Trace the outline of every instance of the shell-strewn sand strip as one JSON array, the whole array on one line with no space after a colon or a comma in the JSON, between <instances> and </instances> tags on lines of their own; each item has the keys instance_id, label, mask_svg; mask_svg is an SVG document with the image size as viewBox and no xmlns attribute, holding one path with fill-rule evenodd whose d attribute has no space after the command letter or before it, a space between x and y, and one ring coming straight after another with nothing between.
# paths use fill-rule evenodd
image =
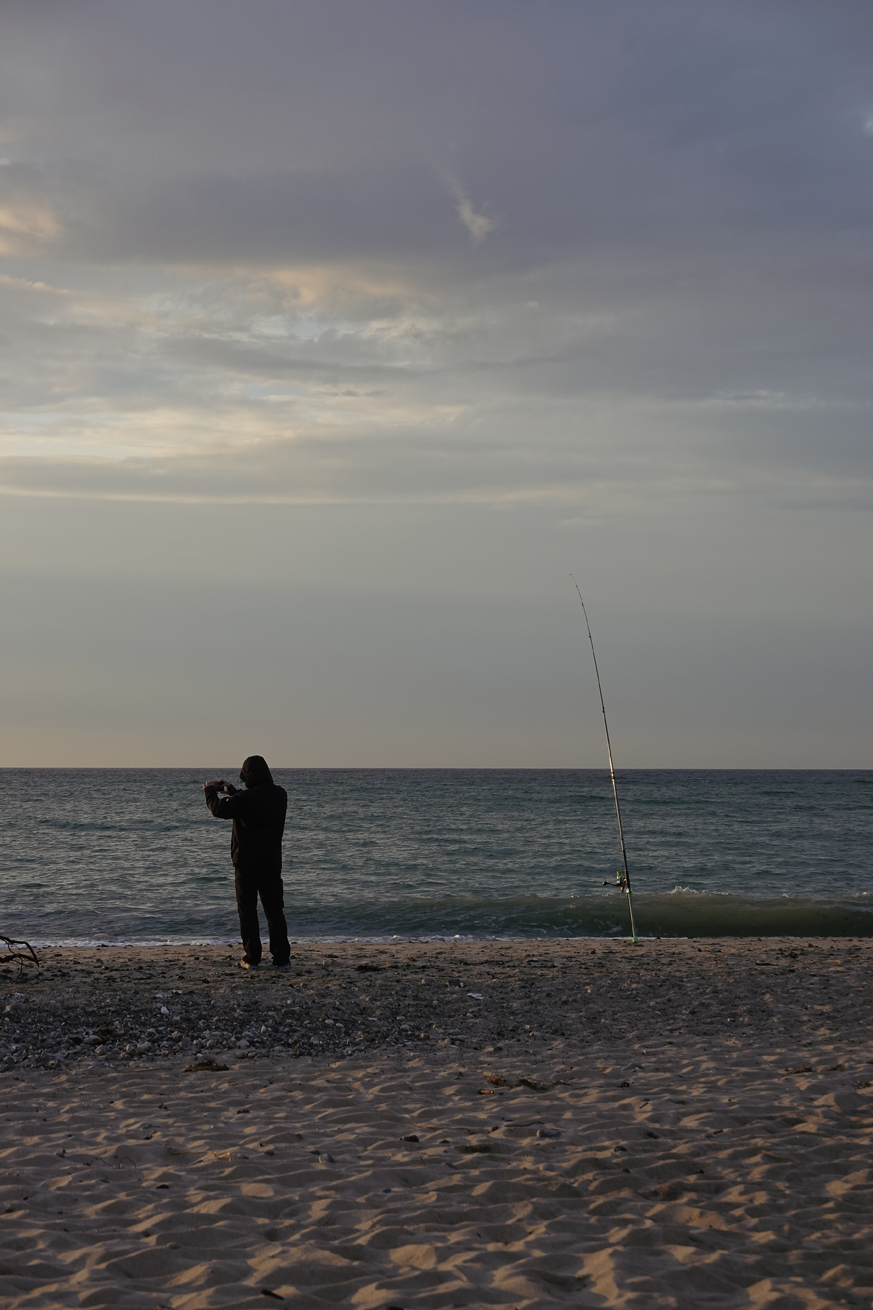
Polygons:
<instances>
[{"instance_id":1,"label":"shell-strewn sand strip","mask_svg":"<svg viewBox=\"0 0 873 1310\"><path fill-rule=\"evenodd\" d=\"M266 967L250 975L238 967L240 950L217 947L96 948L88 951L46 949L42 970L0 969L0 988L6 999L5 1029L0 1034L0 1069L24 1065L59 1068L84 1059L113 1064L188 1056L201 1049L226 1054L357 1054L405 1046L418 1050L483 1049L496 1044L537 1054L566 1042L625 1042L656 1036L698 1040L731 1035L802 1042L848 1031L859 1017L859 997L867 995L873 963L873 941L840 939L772 940L652 941L633 947L627 942L591 940L526 943L490 942L296 946L289 974Z\"/></svg>"},{"instance_id":2,"label":"shell-strewn sand strip","mask_svg":"<svg viewBox=\"0 0 873 1310\"><path fill-rule=\"evenodd\" d=\"M468 944L447 947L343 948L298 951L296 974L236 978L221 952L128 952L131 978L68 954L52 966L67 976L5 987L25 994L10 1017L34 1035L61 1021L102 1026L160 1014L154 971L181 973L165 1019L175 1032L199 1023L197 1006L239 1017L252 1033L256 1010L272 1021L259 1046L160 1056L161 1042L129 1057L70 1057L51 1070L18 1064L0 1077L0 1295L9 1306L261 1307L280 1297L292 1307L616 1306L651 1307L870 1307L873 1296L869 1162L873 1119L873 1043L862 1003L871 953L866 943L662 945L634 949L616 944ZM383 1027L352 1057L268 1055L293 994L311 1027L324 1006L349 1016L360 1003ZM427 1029L418 1017L440 985L438 1027ZM520 1001L537 1012L537 1038L512 1007ZM605 1024L629 1026L626 1039L599 1037ZM356 971L390 957L401 969ZM721 1021L711 990L731 996ZM182 1071L208 1058L225 1069ZM720 1032L688 1030L699 1019ZM563 997L596 996L588 1007Z\"/></svg>"}]
</instances>

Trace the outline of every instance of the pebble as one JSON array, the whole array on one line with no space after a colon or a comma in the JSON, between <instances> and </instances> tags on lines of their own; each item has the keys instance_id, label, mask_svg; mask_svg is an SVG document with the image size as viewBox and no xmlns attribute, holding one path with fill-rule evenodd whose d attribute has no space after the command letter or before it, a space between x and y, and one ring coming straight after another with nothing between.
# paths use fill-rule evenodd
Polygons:
<instances>
[{"instance_id":1,"label":"pebble","mask_svg":"<svg viewBox=\"0 0 873 1310\"><path fill-rule=\"evenodd\" d=\"M327 1059L400 1047L419 1052L425 1044L542 1054L551 1046L612 1042L644 1022L672 1039L709 1033L728 1014L750 1038L775 1031L800 1043L823 1025L842 1024L867 976L873 953L867 944L816 939L805 945L801 961L778 939L763 943L740 940L705 950L694 943L646 941L637 953L618 942L527 944L464 943L343 946L322 959L315 947L297 945L289 974L263 969L255 981L237 982L239 950L218 947L40 948L42 969L29 968L23 979L0 976L0 1064L6 1069L94 1063L98 1069L130 1061L159 1062L204 1050L263 1057L308 1054ZM774 988L779 969L791 971L792 991ZM464 974L481 977L488 994L471 992ZM771 965L766 984L747 966L761 962ZM616 1003L632 980L633 1007ZM840 991L830 987L829 971L840 967ZM541 1026L525 1032L524 1011ZM469 1011L468 1000L489 1001ZM760 1012L748 1005L761 999Z\"/></svg>"}]
</instances>

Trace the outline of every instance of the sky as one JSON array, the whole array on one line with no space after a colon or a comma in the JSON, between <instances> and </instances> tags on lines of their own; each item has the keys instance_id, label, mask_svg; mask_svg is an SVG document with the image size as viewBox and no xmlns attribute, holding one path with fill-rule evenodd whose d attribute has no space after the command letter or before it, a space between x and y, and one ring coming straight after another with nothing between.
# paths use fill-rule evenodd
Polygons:
<instances>
[{"instance_id":1,"label":"sky","mask_svg":"<svg viewBox=\"0 0 873 1310\"><path fill-rule=\"evenodd\" d=\"M283 767L601 767L606 760L596 683L572 572L587 601L618 768L873 768L871 561L873 370L873 9L867 0L219 0L2 0L0 25L0 766L228 766L255 752Z\"/></svg>"}]
</instances>

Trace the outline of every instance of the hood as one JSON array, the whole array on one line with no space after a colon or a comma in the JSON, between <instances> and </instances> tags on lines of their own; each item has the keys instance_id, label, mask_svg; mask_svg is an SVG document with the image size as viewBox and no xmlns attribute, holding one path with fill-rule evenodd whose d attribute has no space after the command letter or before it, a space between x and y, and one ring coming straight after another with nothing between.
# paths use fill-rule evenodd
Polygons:
<instances>
[{"instance_id":1,"label":"hood","mask_svg":"<svg viewBox=\"0 0 873 1310\"><path fill-rule=\"evenodd\" d=\"M245 760L240 771L240 780L249 788L265 783L273 784L273 779L269 768L264 758L258 755L252 755Z\"/></svg>"}]
</instances>

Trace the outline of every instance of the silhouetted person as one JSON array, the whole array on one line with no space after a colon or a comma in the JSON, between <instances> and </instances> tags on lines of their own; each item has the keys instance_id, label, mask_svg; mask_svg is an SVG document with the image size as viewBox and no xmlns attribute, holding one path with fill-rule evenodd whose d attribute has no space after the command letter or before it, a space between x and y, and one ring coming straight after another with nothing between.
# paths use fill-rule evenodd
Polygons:
<instances>
[{"instance_id":1,"label":"silhouetted person","mask_svg":"<svg viewBox=\"0 0 873 1310\"><path fill-rule=\"evenodd\" d=\"M270 949L275 967L290 969L290 949L284 912L282 869L282 841L287 805L286 791L275 784L266 761L255 754L244 761L239 775L246 790L239 790L223 779L205 782L204 789L206 803L214 816L232 820L231 858L235 869L235 886L241 936L245 953L240 963L243 968L258 969L262 954L258 915L259 896L267 919Z\"/></svg>"}]
</instances>

